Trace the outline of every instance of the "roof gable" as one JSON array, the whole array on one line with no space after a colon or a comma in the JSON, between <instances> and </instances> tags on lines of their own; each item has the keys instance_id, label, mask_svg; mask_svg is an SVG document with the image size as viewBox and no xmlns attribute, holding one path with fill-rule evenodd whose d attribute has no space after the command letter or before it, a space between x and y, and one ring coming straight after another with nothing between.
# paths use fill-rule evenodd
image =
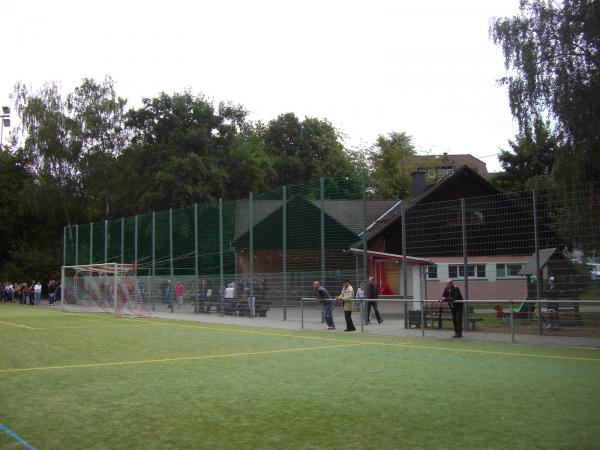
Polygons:
<instances>
[{"instance_id":1,"label":"roof gable","mask_svg":"<svg viewBox=\"0 0 600 450\"><path fill-rule=\"evenodd\" d=\"M448 175L429 187L422 193L415 195L411 195L399 202L398 202L370 225L368 231L368 239L370 240L376 237L401 218L401 210L403 206L407 210L414 206L421 204L475 197L487 195L493 195L502 193L497 188L471 168L467 166L463 166L452 174Z\"/></svg>"},{"instance_id":2,"label":"roof gable","mask_svg":"<svg viewBox=\"0 0 600 450\"><path fill-rule=\"evenodd\" d=\"M302 197L292 197L286 204L287 236L287 249L315 249L320 248L321 222L321 209L308 200ZM258 250L279 249L283 248L283 207L279 201L280 206L270 214L266 216L253 227L253 247ZM327 208L324 217L326 248L335 248L344 247L357 239L356 233L340 223L327 213ZM249 229L234 241L234 246L239 249L249 247Z\"/></svg>"}]
</instances>

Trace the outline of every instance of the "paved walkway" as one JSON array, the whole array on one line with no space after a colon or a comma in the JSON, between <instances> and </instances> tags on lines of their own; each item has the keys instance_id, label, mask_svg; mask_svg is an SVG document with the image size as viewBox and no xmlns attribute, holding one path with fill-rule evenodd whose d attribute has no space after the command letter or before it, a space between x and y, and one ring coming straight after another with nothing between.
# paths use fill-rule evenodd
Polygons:
<instances>
[{"instance_id":1,"label":"paved walkway","mask_svg":"<svg viewBox=\"0 0 600 450\"><path fill-rule=\"evenodd\" d=\"M326 330L326 325L321 323L319 310L315 308L309 308L304 311L303 318L299 308L287 308L287 320L283 321L283 309L279 307L273 307L268 313L266 318L260 317L255 318L232 316L220 316L214 313L208 314L194 314L192 310L183 309L172 313L164 310L151 312L152 316L160 318L183 320L219 324L229 324L256 327L298 330L302 329L311 330ZM593 347L600 348L600 338L558 336L546 335L529 335L515 334L515 343L526 345L538 345L572 347ZM390 336L422 337L424 332L420 329L405 329L403 319L399 318L385 319L382 324L372 324L362 327L364 334ZM511 343L511 333L491 333L474 331L464 332L463 341L476 342ZM453 330L436 330L426 329L424 335L429 338L452 339ZM344 333L345 323L341 308L336 308L334 318L336 325L336 330L328 331L332 333ZM361 333L360 313L352 313L357 332Z\"/></svg>"}]
</instances>

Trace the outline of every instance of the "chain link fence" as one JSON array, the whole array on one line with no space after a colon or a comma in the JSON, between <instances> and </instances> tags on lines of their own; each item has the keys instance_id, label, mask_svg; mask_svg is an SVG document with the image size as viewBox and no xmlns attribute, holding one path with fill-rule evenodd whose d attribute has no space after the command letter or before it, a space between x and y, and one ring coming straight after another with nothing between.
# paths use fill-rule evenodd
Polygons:
<instances>
[{"instance_id":1,"label":"chain link fence","mask_svg":"<svg viewBox=\"0 0 600 450\"><path fill-rule=\"evenodd\" d=\"M126 218L68 227L64 229L64 265L131 264L148 310L155 312L255 317L274 320L321 324L320 304L301 299L313 297L312 281L319 280L334 296L340 293L342 279L349 279L355 290L366 285L370 274L377 282L383 320L393 330L436 330L451 327L448 311L436 304L447 279L453 279L465 297L464 328L481 333L600 337L600 286L600 191L595 186L579 186L570 190L552 190L469 196L459 189L446 193L449 200L428 202L423 195L400 200L372 200L362 177L323 179L233 201L194 205L184 209L153 212ZM362 315L365 330L366 312L355 306L355 316Z\"/></svg>"}]
</instances>

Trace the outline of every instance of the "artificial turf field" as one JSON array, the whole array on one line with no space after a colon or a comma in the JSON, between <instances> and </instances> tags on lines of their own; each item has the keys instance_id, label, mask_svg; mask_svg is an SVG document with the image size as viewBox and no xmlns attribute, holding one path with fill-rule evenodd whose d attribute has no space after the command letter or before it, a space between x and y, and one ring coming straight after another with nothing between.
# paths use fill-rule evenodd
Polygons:
<instances>
[{"instance_id":1,"label":"artificial turf field","mask_svg":"<svg viewBox=\"0 0 600 450\"><path fill-rule=\"evenodd\" d=\"M151 319L118 319L105 315L68 314L57 310L0 304L0 422L37 449L186 448L373 448L598 448L600 444L600 350L568 349L468 343L444 340L366 336L357 334L276 330ZM13 438L0 431L0 449L21 448Z\"/></svg>"}]
</instances>

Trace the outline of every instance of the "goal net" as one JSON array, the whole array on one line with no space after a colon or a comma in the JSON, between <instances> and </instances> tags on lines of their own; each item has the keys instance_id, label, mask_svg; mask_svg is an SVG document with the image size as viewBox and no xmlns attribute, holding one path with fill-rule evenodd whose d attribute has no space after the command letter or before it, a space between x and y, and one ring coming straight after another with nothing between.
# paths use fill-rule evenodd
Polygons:
<instances>
[{"instance_id":1,"label":"goal net","mask_svg":"<svg viewBox=\"0 0 600 450\"><path fill-rule=\"evenodd\" d=\"M125 315L144 316L150 315L144 304L144 286L141 286L136 274L135 266L130 264L95 264L92 265L63 266L61 276L62 282L61 303L63 310L71 312L102 312L111 313L117 316Z\"/></svg>"}]
</instances>

